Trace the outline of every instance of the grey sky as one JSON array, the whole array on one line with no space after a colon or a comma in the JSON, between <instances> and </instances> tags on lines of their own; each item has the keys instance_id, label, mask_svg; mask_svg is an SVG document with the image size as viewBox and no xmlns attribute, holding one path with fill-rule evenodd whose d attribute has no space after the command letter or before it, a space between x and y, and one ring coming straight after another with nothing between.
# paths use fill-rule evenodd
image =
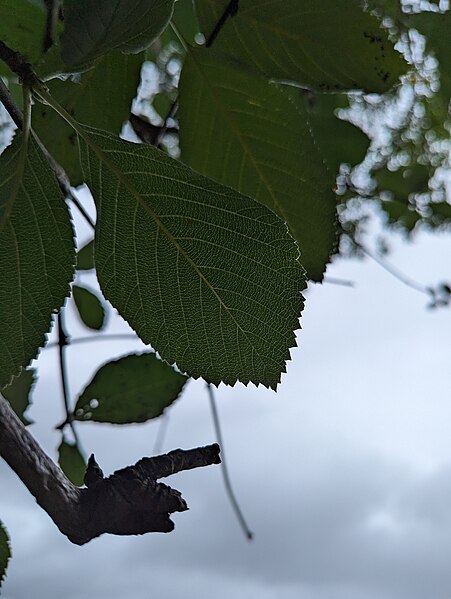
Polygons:
<instances>
[{"instance_id":1,"label":"grey sky","mask_svg":"<svg viewBox=\"0 0 451 599\"><path fill-rule=\"evenodd\" d=\"M5 599L149 598L172 598L321 599L447 599L451 598L451 411L449 353L451 310L426 311L427 298L401 285L372 262L339 261L329 267L329 275L354 280L355 289L327 285L313 287L309 292L298 345L278 393L252 387L219 388L218 401L226 444L226 453L238 497L256 538L252 544L244 541L224 494L218 466L178 475L167 481L183 492L191 511L175 516L176 528L172 534L124 538L105 536L81 548L69 544L5 465L0 465L0 513L11 534L14 555L4 590ZM106 473L151 454L158 425L153 423L130 427L78 426L86 453L93 451ZM171 410L164 450L206 444L214 440L208 403L202 382L190 382L186 394ZM399 243L389 259L414 278L428 285L451 277L449 267L450 237L421 235L416 246ZM61 419L55 350L46 350L41 361L41 377L31 415L38 423L31 429L48 451L54 452L59 439L51 427ZM74 364L71 380L73 394L80 389L99 363L114 352L126 353L139 345L130 342L71 348Z\"/></svg>"}]
</instances>

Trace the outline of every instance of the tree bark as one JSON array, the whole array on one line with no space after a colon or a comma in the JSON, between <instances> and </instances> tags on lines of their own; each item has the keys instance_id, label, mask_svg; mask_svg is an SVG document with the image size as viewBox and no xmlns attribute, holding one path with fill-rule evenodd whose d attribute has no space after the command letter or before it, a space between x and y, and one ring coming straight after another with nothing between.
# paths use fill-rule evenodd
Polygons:
<instances>
[{"instance_id":1,"label":"tree bark","mask_svg":"<svg viewBox=\"0 0 451 599\"><path fill-rule=\"evenodd\" d=\"M121 535L142 534L149 532L169 532L175 528L169 514L189 509L180 492L156 480L180 471L220 463L219 445L215 444L185 451L178 449L167 454L139 460L136 465L120 469L105 479L93 456L89 460L85 481L88 487L77 487L70 482L59 467L54 463L20 421L4 398L0 394L0 454L19 477L39 504L49 515L63 534L76 544L81 545L104 533Z\"/></svg>"}]
</instances>

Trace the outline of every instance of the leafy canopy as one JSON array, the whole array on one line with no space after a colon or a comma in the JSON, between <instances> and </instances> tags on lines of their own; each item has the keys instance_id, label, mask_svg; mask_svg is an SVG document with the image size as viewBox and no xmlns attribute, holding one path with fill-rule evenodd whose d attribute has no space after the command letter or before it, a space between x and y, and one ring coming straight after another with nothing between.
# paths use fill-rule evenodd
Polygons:
<instances>
[{"instance_id":1,"label":"leafy canopy","mask_svg":"<svg viewBox=\"0 0 451 599\"><path fill-rule=\"evenodd\" d=\"M443 143L449 140L448 106L450 90L448 12L406 14L397 2L386 2L282 0L101 0L66 0L56 21L48 18L47 4L38 0L7 0L0 5L0 72L25 116L22 128L0 156L0 298L2 321L0 332L0 387L24 422L35 373L26 368L44 345L56 311L63 315L66 300L73 301L82 322L94 332L105 330L110 303L154 352L126 356L102 366L70 409L61 428L90 420L122 424L157 418L179 396L189 375L213 383L250 382L276 388L294 346L307 280L322 281L328 262L345 236L355 240L359 223L346 215L356 201L379 203L390 221L410 232L421 223L449 224L451 209L446 197L430 186L435 169L447 165ZM96 217L92 238L82 245L72 226L72 211L80 206L70 195L62 166L73 186L87 183L95 201ZM385 148L372 134L371 127L383 121L383 107L396 104L400 89L411 91L411 115L390 129ZM59 456L62 467L76 484L81 484L85 461L81 449L62 435ZM402 54L416 56L408 45L422 33L439 64L435 82L415 59L409 66ZM5 536L0 528L0 580L10 553ZM365 159L367 184L359 187L352 168ZM82 281L94 268L101 291ZM69 342L59 319L60 345ZM142 64L142 84L134 102ZM361 124L367 135L349 121ZM10 106L3 91L0 99Z\"/></svg>"}]
</instances>

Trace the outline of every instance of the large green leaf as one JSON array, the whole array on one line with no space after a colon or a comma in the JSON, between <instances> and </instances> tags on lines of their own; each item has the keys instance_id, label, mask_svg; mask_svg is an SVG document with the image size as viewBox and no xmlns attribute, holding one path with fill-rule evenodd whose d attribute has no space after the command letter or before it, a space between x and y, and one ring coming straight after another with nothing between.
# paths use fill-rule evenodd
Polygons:
<instances>
[{"instance_id":1,"label":"large green leaf","mask_svg":"<svg viewBox=\"0 0 451 599\"><path fill-rule=\"evenodd\" d=\"M301 250L301 261L311 279L320 281L335 243L335 198L332 190L335 183L335 174L328 170L312 136L306 108L292 96L298 92L268 82L259 76L252 76L229 66L210 50L191 51L184 64L180 85L180 141L183 161L202 173L262 202L280 215L287 223Z\"/></svg>"},{"instance_id":2,"label":"large green leaf","mask_svg":"<svg viewBox=\"0 0 451 599\"><path fill-rule=\"evenodd\" d=\"M96 293L85 287L74 284L72 288L73 296L76 307L82 322L88 327L95 330L99 330L103 328L105 321L105 309L100 299Z\"/></svg>"},{"instance_id":3,"label":"large green leaf","mask_svg":"<svg viewBox=\"0 0 451 599\"><path fill-rule=\"evenodd\" d=\"M9 539L6 529L0 520L0 589L5 577L8 563L11 556L11 552L10 548Z\"/></svg>"},{"instance_id":4,"label":"large green leaf","mask_svg":"<svg viewBox=\"0 0 451 599\"><path fill-rule=\"evenodd\" d=\"M118 424L139 423L160 416L167 407L175 401L181 392L188 377L176 372L173 368L150 353L144 353L139 355L133 354L121 358L103 365L96 373L79 398L75 407L74 413L76 420L103 422Z\"/></svg>"},{"instance_id":5,"label":"large green leaf","mask_svg":"<svg viewBox=\"0 0 451 599\"><path fill-rule=\"evenodd\" d=\"M0 40L15 51L19 51L29 63L35 63L42 56L45 31L45 26L46 16L42 6L31 0L1 0L0 5ZM0 75L12 76L12 73L4 63L0 60Z\"/></svg>"},{"instance_id":6,"label":"large green leaf","mask_svg":"<svg viewBox=\"0 0 451 599\"><path fill-rule=\"evenodd\" d=\"M142 55L124 55L119 52L112 52L99 60L95 67L81 75L79 83L55 79L47 84L53 97L75 118L86 124L118 134L129 115L132 101L136 94L142 62ZM41 140L52 155L64 168L72 185L76 186L83 182L75 134L72 128L58 117L55 112L46 105L37 104L33 112L33 126Z\"/></svg>"},{"instance_id":7,"label":"large green leaf","mask_svg":"<svg viewBox=\"0 0 451 599\"><path fill-rule=\"evenodd\" d=\"M295 344L294 333L303 304L300 292L305 283L303 270L297 259L298 250L285 225L272 211L257 202L206 178L151 146L131 144L101 131L73 124L78 130L84 172L96 202L98 219L96 231L95 258L98 277L104 296L112 303L146 343L150 343L165 360L196 378L200 376L213 383L253 382L276 388L289 356L289 348Z\"/></svg>"},{"instance_id":8,"label":"large green leaf","mask_svg":"<svg viewBox=\"0 0 451 599\"><path fill-rule=\"evenodd\" d=\"M35 141L30 137L28 144L23 144L23 134L18 134L12 143L0 157L0 301L1 310L0 345L0 388L8 384L12 378L36 356L38 349L45 343L45 336L50 327L52 313L61 307L70 290L69 284L73 275L74 253L73 232L67 208L52 171Z\"/></svg>"},{"instance_id":9,"label":"large green leaf","mask_svg":"<svg viewBox=\"0 0 451 599\"><path fill-rule=\"evenodd\" d=\"M71 67L78 65L82 66L88 64L98 57L114 49L120 50L126 53L137 53L149 46L166 26L172 15L174 0L65 0L65 23L64 30L61 36L61 55L66 64Z\"/></svg>"},{"instance_id":10,"label":"large green leaf","mask_svg":"<svg viewBox=\"0 0 451 599\"><path fill-rule=\"evenodd\" d=\"M82 486L84 481L84 475L86 471L86 462L77 445L69 442L63 437L62 441L58 448L58 463L65 474L74 485Z\"/></svg>"},{"instance_id":11,"label":"large green leaf","mask_svg":"<svg viewBox=\"0 0 451 599\"><path fill-rule=\"evenodd\" d=\"M363 11L360 0L322 0L316 3L309 0L265 0L239 0L237 14L228 18L214 43L215 49L220 50L242 65L273 78L296 81L323 91L332 91L356 89L380 93L389 89L407 69L407 65L388 38L387 32L381 29L377 18ZM230 0L196 0L196 6L202 30L208 38Z\"/></svg>"},{"instance_id":12,"label":"large green leaf","mask_svg":"<svg viewBox=\"0 0 451 599\"><path fill-rule=\"evenodd\" d=\"M25 426L33 423L25 416L25 412L28 408L31 402L31 394L36 378L35 369L25 369L20 372L19 376L15 377L10 385L1 390L2 395L7 399L16 414Z\"/></svg>"}]
</instances>

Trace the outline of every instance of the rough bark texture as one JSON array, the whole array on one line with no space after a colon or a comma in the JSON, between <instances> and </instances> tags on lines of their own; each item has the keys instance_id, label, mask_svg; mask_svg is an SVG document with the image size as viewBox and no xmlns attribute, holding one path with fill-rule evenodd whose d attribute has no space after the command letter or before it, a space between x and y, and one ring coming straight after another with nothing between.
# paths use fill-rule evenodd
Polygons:
<instances>
[{"instance_id":1,"label":"rough bark texture","mask_svg":"<svg viewBox=\"0 0 451 599\"><path fill-rule=\"evenodd\" d=\"M16 416L5 399L0 394L0 454L21 479L38 503L49 515L58 527L73 543L81 545L104 533L121 535L142 534L149 532L169 532L175 528L169 514L189 509L180 492L156 480L180 471L220 463L219 448L217 444L185 451L178 449L164 455L139 460L135 465L117 471L106 479L92 455L89 461L85 479L87 486L82 488L74 486L55 463L50 459Z\"/></svg>"}]
</instances>

